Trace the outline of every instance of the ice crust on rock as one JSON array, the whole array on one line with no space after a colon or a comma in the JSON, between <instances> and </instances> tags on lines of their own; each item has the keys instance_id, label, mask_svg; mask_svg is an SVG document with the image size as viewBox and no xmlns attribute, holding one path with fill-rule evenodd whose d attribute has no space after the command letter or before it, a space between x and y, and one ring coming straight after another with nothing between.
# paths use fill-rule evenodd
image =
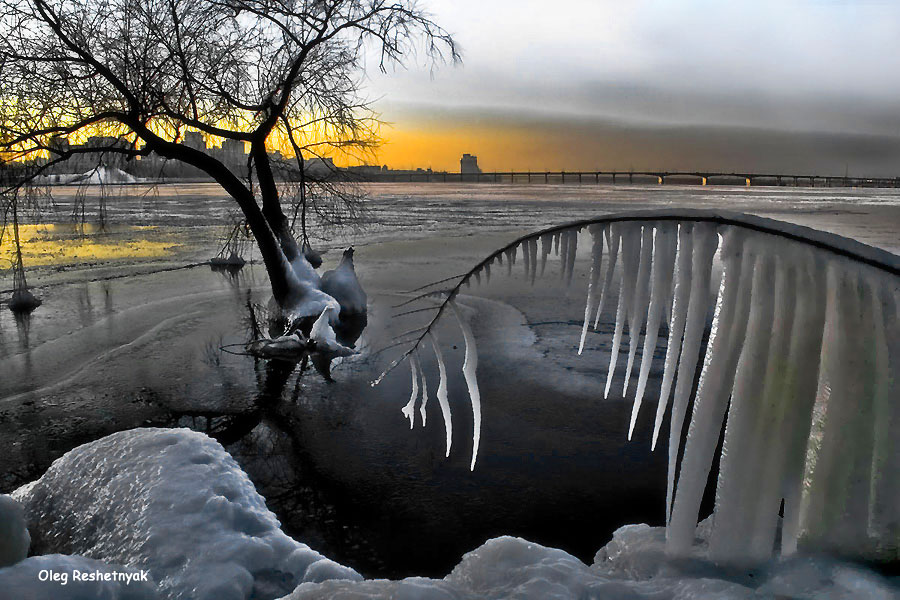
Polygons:
<instances>
[{"instance_id":1,"label":"ice crust on rock","mask_svg":"<svg viewBox=\"0 0 900 600\"><path fill-rule=\"evenodd\" d=\"M8 495L0 495L0 568L12 565L27 557L31 539L28 531L23 508L15 499Z\"/></svg>"},{"instance_id":2,"label":"ice crust on rock","mask_svg":"<svg viewBox=\"0 0 900 600\"><path fill-rule=\"evenodd\" d=\"M125 567L83 557L53 554L41 556L35 556L22 561L13 566L0 569L0 598L12 600L157 600L162 597L157 593L154 581L141 582L139 570L135 568ZM127 581L91 581L75 580L72 574L76 571L89 574L97 573L121 573L134 575L134 579ZM40 580L42 570L68 576L64 586L61 582Z\"/></svg>"},{"instance_id":3,"label":"ice crust on rock","mask_svg":"<svg viewBox=\"0 0 900 600\"><path fill-rule=\"evenodd\" d=\"M880 561L900 561L900 436L893 434L900 425L900 317L900 257L830 234L754 216L686 209L677 211L653 211L576 223L527 236L487 257L483 266L505 255L511 263L519 247L528 255L527 275L535 274L537 240L541 241L541 270L552 250L560 256L560 278L568 284L577 265L578 232L587 227L592 239L586 300L578 353L585 347L588 322L593 317L595 330L606 304L617 303L604 394L607 398L618 369L624 370L626 398L642 334L643 343L628 437L640 422L640 411L655 392L646 385L664 318L668 323L662 382L657 398L651 445L654 449L669 409L667 496L663 510L667 527L666 550L671 557L692 553L701 499L711 474L716 480L716 503L708 550L710 559L735 566L766 561L775 552L779 509L784 502L784 520L779 552L786 557L806 548ZM435 324L458 290L452 291L426 331L433 337ZM467 355L475 355L476 330L465 332ZM718 472L712 473L722 429L725 439ZM627 360L619 360L626 333L628 337ZM477 453L480 431L476 424L473 448ZM472 372L465 374L469 389L475 389ZM440 359L442 383L448 375Z\"/></svg>"},{"instance_id":4,"label":"ice crust on rock","mask_svg":"<svg viewBox=\"0 0 900 600\"><path fill-rule=\"evenodd\" d=\"M242 600L249 597L272 598L286 594L300 582L339 578L361 579L357 573L330 560L284 534L276 518L244 472L218 442L202 434L185 429L134 429L114 434L76 448L57 459L39 480L18 490L12 495L23 505L33 537L33 551L44 554L71 554L147 570L159 587L160 597L175 600Z\"/></svg>"}]
</instances>

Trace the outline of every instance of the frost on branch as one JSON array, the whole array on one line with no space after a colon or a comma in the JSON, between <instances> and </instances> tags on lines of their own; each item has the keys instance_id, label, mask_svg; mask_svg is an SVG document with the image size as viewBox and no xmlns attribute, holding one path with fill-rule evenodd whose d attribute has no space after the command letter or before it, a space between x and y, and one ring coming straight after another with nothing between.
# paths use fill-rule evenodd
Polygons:
<instances>
[{"instance_id":1,"label":"frost on branch","mask_svg":"<svg viewBox=\"0 0 900 600\"><path fill-rule=\"evenodd\" d=\"M605 389L607 396L617 369L625 371L625 392L634 392L629 438L642 407L653 403L646 386L658 340L667 341L661 386L656 401L652 445L655 449L666 411L671 405L668 458L666 551L672 556L688 556L694 543L701 502L724 429L708 548L709 558L720 563L749 564L767 560L777 547L784 556L805 548L879 560L900 560L900 437L894 434L900 422L900 257L830 234L762 218L709 211L687 210L618 214L554 228L523 237L487 257L448 290L428 292L411 300L442 297L435 315L388 370L409 359L414 391L403 412L411 421L420 381L424 390L427 381L415 354L429 337L439 364L440 382L437 394L446 427L448 456L452 438L446 369L434 328L447 311L455 313L465 341L466 360L463 369L474 415L472 469L476 461L480 438L481 399L477 383L475 333L454 302L462 287L490 273L490 265L506 258L509 274L521 249L527 279L543 276L551 250L560 256L559 278L570 287L576 268L584 262L587 288L583 321L577 352L583 351L591 321L596 329L605 306L615 306L615 324ZM578 262L578 237L583 233L590 243Z\"/></svg>"}]
</instances>

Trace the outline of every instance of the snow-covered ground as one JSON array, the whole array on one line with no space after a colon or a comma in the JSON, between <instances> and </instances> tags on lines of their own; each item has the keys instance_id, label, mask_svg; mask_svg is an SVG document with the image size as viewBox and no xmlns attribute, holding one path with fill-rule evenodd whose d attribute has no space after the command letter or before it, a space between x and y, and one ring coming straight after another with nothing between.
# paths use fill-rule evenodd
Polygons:
<instances>
[{"instance_id":1,"label":"snow-covered ground","mask_svg":"<svg viewBox=\"0 0 900 600\"><path fill-rule=\"evenodd\" d=\"M387 598L428 600L533 598L550 599L588 598L607 599L732 599L769 598L852 599L865 598L889 600L900 597L900 581L888 579L860 566L819 557L800 557L772 562L752 571L722 570L702 560L708 526L700 524L694 556L674 562L666 560L664 530L635 524L620 529L589 566L565 552L512 537L493 538L466 555L444 579L413 577L399 581L363 580L354 570L341 566L285 535L248 478L218 443L200 433L182 429L137 429L117 433L79 447L62 456L41 479L19 489L12 495L24 508L32 538L32 553L40 554L0 569L0 597L65 600L91 598L142 600L154 598L195 600ZM3 497L0 528L21 540L23 523L10 497ZM118 581L81 581L87 577L103 580L106 574Z\"/></svg>"}]
</instances>

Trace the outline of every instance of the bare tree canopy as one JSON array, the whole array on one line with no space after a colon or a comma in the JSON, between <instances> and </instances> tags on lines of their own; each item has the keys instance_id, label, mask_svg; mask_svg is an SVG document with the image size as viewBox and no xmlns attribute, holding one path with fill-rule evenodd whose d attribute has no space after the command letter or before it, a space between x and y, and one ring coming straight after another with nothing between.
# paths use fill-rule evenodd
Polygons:
<instances>
[{"instance_id":1,"label":"bare tree canopy","mask_svg":"<svg viewBox=\"0 0 900 600\"><path fill-rule=\"evenodd\" d=\"M258 243L280 305L297 293L292 271L284 266L295 261L298 249L282 207L270 150L281 147L293 154L302 178L304 157L369 151L377 142L376 120L361 92L360 76L373 47L381 69L421 52L431 60L459 60L454 40L411 0L0 0L0 161L9 165L31 161L26 180L82 153L97 153L98 147L78 144L90 136L103 136L102 153L132 159L154 156L187 164L213 178L238 203ZM203 148L182 143L187 132L198 132L209 139L250 146L247 167L239 174Z\"/></svg>"}]
</instances>

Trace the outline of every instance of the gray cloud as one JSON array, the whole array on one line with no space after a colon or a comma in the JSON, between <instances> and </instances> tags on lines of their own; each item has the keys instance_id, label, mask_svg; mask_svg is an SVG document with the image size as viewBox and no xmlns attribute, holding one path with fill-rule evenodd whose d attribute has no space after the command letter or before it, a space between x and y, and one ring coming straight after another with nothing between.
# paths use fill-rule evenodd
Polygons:
<instances>
[{"instance_id":1,"label":"gray cloud","mask_svg":"<svg viewBox=\"0 0 900 600\"><path fill-rule=\"evenodd\" d=\"M409 70L371 77L372 92L391 101L383 106L417 105L463 109L512 109L523 112L648 125L688 127L736 126L778 131L890 136L900 136L900 3L793 0L684 1L642 0L626 3L580 0L548 2L500 0L438 0L427 3L437 18L456 34L466 51L464 68L440 68L433 78L414 61Z\"/></svg>"}]
</instances>

